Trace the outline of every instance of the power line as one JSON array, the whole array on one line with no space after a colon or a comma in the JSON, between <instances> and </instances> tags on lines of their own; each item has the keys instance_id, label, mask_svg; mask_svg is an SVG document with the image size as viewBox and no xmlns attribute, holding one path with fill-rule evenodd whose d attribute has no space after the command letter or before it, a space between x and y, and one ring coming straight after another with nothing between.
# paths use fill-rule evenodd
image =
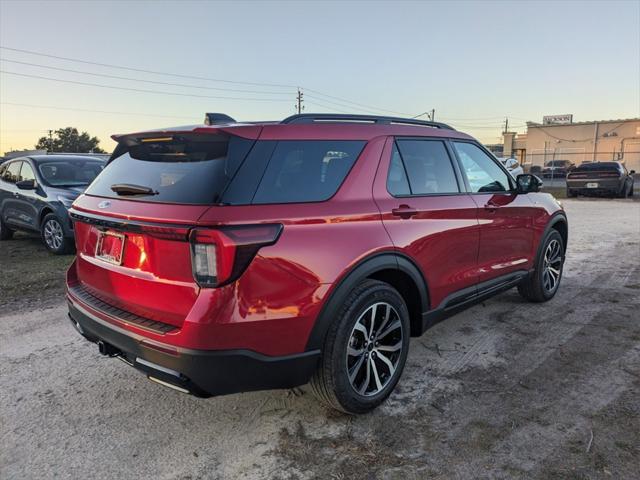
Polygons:
<instances>
[{"instance_id":1,"label":"power line","mask_svg":"<svg viewBox=\"0 0 640 480\"><path fill-rule=\"evenodd\" d=\"M6 102L0 102L0 105L19 106L23 107L38 108L59 110L63 110L83 112L91 113L110 114L118 115L141 116L172 119L181 119L194 121L194 117L180 116L162 115L131 112L108 111L76 108L68 107L53 106L29 104Z\"/></svg>"},{"instance_id":2,"label":"power line","mask_svg":"<svg viewBox=\"0 0 640 480\"><path fill-rule=\"evenodd\" d=\"M272 102L289 102L285 99L273 99L259 98L235 97L201 95L173 92L150 90L115 86L69 80L60 79L42 76L0 70L0 73L19 76L72 84L96 87L144 93L149 93L165 95L200 98L219 99L230 100Z\"/></svg>"},{"instance_id":3,"label":"power line","mask_svg":"<svg viewBox=\"0 0 640 480\"><path fill-rule=\"evenodd\" d=\"M306 94L311 98L315 98L324 102L341 106L345 108L352 108L355 106L369 111L375 113L375 111L379 112L392 113L397 115L406 116L411 116L413 115L405 112L400 112L392 110L383 109L359 103L350 101L342 98L329 95L307 88L305 88L305 91L314 93L321 96L333 99L340 100L340 102L336 102L325 98L319 98L313 95Z\"/></svg>"},{"instance_id":4,"label":"power line","mask_svg":"<svg viewBox=\"0 0 640 480\"><path fill-rule=\"evenodd\" d=\"M327 110L332 113L335 112L339 113L352 114L353 112L354 111L349 111L343 110L330 106L325 105L314 100L310 102L308 101L305 102L309 105L314 105Z\"/></svg>"},{"instance_id":5,"label":"power line","mask_svg":"<svg viewBox=\"0 0 640 480\"><path fill-rule=\"evenodd\" d=\"M142 73L147 73L193 79L224 83L257 86L266 86L282 88L297 88L294 85L267 83L248 82L214 78L180 74L129 67L121 66L112 64L96 62L49 54L23 49L18 49L4 46L0 46L0 49L24 53L67 61L82 63L99 66L124 70L136 71Z\"/></svg>"},{"instance_id":6,"label":"power line","mask_svg":"<svg viewBox=\"0 0 640 480\"><path fill-rule=\"evenodd\" d=\"M31 66L48 69L73 73L109 78L121 80L141 82L160 85L172 86L220 91L226 91L242 93L248 93L274 95L290 95L286 92L276 92L236 89L213 87L176 83L149 80L99 73L57 67L33 63L19 61L0 58L0 61L5 62Z\"/></svg>"},{"instance_id":7,"label":"power line","mask_svg":"<svg viewBox=\"0 0 640 480\"><path fill-rule=\"evenodd\" d=\"M197 76L150 70L97 62L62 56L43 53L30 50L13 48L0 45L0 49L57 59L61 60L124 70L134 71L142 73L149 73L157 75L163 75L184 78L201 80L224 83L257 86L265 86L277 88L298 88L294 85L269 83L246 82L231 80ZM313 89L305 88L305 92L310 92L320 96L340 101L351 105L342 105L346 108L353 108L353 105L370 110L397 114L405 116L411 116L411 114L377 107L352 101L344 98L331 95ZM322 100L327 103L335 103L328 100Z\"/></svg>"}]
</instances>

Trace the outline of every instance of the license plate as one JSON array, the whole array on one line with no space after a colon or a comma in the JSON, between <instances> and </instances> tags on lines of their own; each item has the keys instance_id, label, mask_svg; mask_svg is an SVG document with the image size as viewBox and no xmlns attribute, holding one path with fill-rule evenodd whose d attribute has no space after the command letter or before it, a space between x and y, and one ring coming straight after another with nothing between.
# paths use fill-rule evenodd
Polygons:
<instances>
[{"instance_id":1,"label":"license plate","mask_svg":"<svg viewBox=\"0 0 640 480\"><path fill-rule=\"evenodd\" d=\"M588 188L598 188L598 183L596 182L589 182L591 183L587 183L586 186Z\"/></svg>"},{"instance_id":2,"label":"license plate","mask_svg":"<svg viewBox=\"0 0 640 480\"><path fill-rule=\"evenodd\" d=\"M106 262L117 265L122 265L123 253L125 241L124 240L124 235L119 233L108 231L100 231L99 234L96 246L95 257Z\"/></svg>"}]
</instances>

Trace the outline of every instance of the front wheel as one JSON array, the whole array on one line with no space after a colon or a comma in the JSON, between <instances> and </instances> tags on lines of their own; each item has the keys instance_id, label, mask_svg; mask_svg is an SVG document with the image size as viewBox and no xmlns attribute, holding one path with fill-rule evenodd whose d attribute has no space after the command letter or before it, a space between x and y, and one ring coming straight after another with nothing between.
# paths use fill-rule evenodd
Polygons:
<instances>
[{"instance_id":1,"label":"front wheel","mask_svg":"<svg viewBox=\"0 0 640 480\"><path fill-rule=\"evenodd\" d=\"M319 399L332 408L351 414L366 413L380 405L394 389L402 373L408 353L410 330L409 313L402 297L391 285L375 280L365 280L352 291L342 305L329 329L324 345L322 360L311 381L312 390Z\"/></svg>"},{"instance_id":2,"label":"front wheel","mask_svg":"<svg viewBox=\"0 0 640 480\"><path fill-rule=\"evenodd\" d=\"M65 236L62 224L58 217L55 214L51 213L44 217L41 227L41 235L47 249L52 253L58 255L66 254L72 252L74 247L72 239Z\"/></svg>"},{"instance_id":3,"label":"front wheel","mask_svg":"<svg viewBox=\"0 0 640 480\"><path fill-rule=\"evenodd\" d=\"M525 280L518 287L519 293L526 299L533 302L545 302L554 297L559 287L562 275L563 269L565 249L562 237L557 230L551 229L544 238L541 250L536 262L535 271Z\"/></svg>"}]
</instances>

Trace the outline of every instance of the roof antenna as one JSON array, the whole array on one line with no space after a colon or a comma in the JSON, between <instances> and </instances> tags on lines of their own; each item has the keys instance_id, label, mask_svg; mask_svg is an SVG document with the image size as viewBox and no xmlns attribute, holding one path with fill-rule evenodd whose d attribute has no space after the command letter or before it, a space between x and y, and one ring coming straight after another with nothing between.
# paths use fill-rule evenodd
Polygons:
<instances>
[{"instance_id":1,"label":"roof antenna","mask_svg":"<svg viewBox=\"0 0 640 480\"><path fill-rule=\"evenodd\" d=\"M222 124L237 123L235 119L223 113L206 113L204 121L205 125L213 125Z\"/></svg>"}]
</instances>

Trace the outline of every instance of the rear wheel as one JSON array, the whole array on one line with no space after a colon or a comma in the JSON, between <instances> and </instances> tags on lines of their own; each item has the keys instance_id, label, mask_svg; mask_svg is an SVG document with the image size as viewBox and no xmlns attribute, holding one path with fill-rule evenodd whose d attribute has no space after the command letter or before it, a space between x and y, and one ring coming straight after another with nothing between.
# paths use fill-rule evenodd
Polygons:
<instances>
[{"instance_id":1,"label":"rear wheel","mask_svg":"<svg viewBox=\"0 0 640 480\"><path fill-rule=\"evenodd\" d=\"M625 182L618 196L620 198L627 198L629 194L629 189L627 183Z\"/></svg>"},{"instance_id":2,"label":"rear wheel","mask_svg":"<svg viewBox=\"0 0 640 480\"><path fill-rule=\"evenodd\" d=\"M563 270L564 256L565 249L562 237L557 230L553 229L546 236L539 256L536 261L536 267L534 272L524 281L518 287L519 293L526 299L533 302L544 302L550 300L556 293L559 287Z\"/></svg>"},{"instance_id":3,"label":"rear wheel","mask_svg":"<svg viewBox=\"0 0 640 480\"><path fill-rule=\"evenodd\" d=\"M382 403L394 389L402 373L406 360L409 344L409 314L404 300L394 288L383 282L372 280L365 280L350 293L329 329L324 346L322 360L311 382L314 394L330 407L352 414L369 412Z\"/></svg>"},{"instance_id":4,"label":"rear wheel","mask_svg":"<svg viewBox=\"0 0 640 480\"><path fill-rule=\"evenodd\" d=\"M61 221L55 214L51 213L45 216L42 222L41 229L41 235L45 245L50 252L58 255L70 253L72 252L74 247L72 239L65 237Z\"/></svg>"},{"instance_id":5,"label":"rear wheel","mask_svg":"<svg viewBox=\"0 0 640 480\"><path fill-rule=\"evenodd\" d=\"M0 220L0 240L7 240L11 238L12 238L14 231L7 226L2 219L1 217Z\"/></svg>"}]
</instances>

